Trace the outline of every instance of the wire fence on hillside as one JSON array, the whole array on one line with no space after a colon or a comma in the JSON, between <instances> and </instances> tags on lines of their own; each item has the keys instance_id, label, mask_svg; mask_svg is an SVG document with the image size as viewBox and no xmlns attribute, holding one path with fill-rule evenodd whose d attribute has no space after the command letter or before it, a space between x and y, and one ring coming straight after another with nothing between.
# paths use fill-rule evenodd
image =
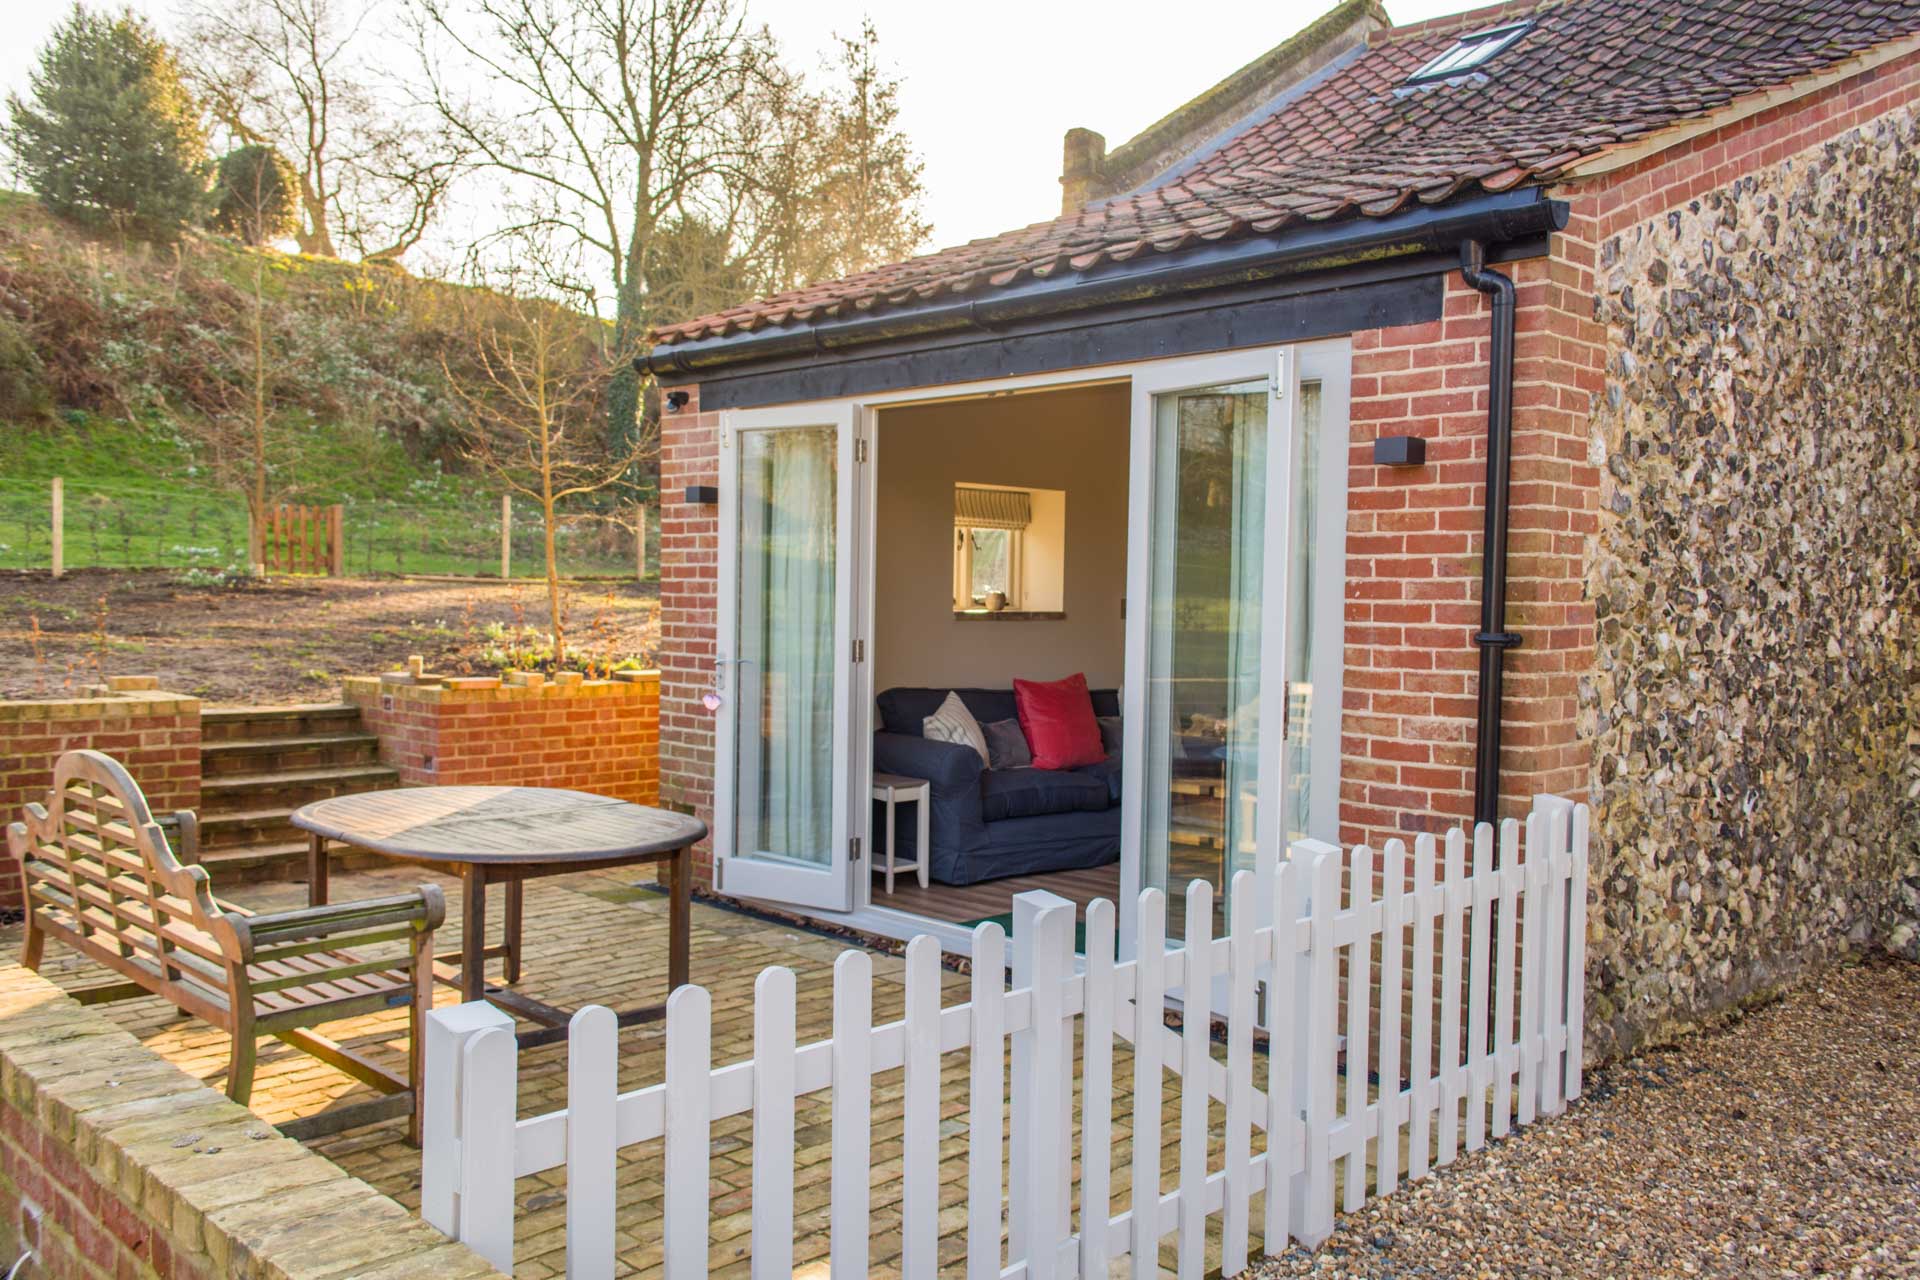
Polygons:
<instances>
[{"instance_id":1,"label":"wire fence on hillside","mask_svg":"<svg viewBox=\"0 0 1920 1280\"><path fill-rule=\"evenodd\" d=\"M247 515L243 499L233 491L204 487L107 486L71 481L64 484L61 549L64 568L167 569L199 573L244 572L247 562ZM342 505L342 570L351 577L388 574L498 577L502 568L502 510L499 496L476 493L468 500L426 505L302 494L304 502ZM556 563L563 576L574 578L654 578L658 523L652 510L642 516L648 525L643 552L636 539L636 507L630 504L605 511L579 510L562 515L555 528ZM49 569L53 555L53 501L49 482L0 479L0 569ZM514 579L545 577L544 527L536 507L518 500L512 506L507 570Z\"/></svg>"}]
</instances>

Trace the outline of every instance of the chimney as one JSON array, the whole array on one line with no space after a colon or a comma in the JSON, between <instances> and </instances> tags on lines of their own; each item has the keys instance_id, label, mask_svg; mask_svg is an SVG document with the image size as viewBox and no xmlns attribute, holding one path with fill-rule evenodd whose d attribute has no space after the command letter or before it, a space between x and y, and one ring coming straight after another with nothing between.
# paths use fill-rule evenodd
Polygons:
<instances>
[{"instance_id":1,"label":"chimney","mask_svg":"<svg viewBox=\"0 0 1920 1280\"><path fill-rule=\"evenodd\" d=\"M1063 149L1063 167L1060 179L1063 190L1062 213L1071 213L1104 192L1098 186L1106 154L1106 141L1103 135L1085 128L1072 128L1065 135Z\"/></svg>"}]
</instances>

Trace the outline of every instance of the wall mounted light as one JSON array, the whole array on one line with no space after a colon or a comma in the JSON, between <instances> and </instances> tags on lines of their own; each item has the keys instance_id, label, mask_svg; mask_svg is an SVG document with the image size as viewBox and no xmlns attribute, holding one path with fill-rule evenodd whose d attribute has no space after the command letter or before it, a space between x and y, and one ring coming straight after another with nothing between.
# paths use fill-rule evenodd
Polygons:
<instances>
[{"instance_id":1,"label":"wall mounted light","mask_svg":"<svg viewBox=\"0 0 1920 1280\"><path fill-rule=\"evenodd\" d=\"M684 501L690 505L715 505L718 501L718 493L717 486L709 485L692 485L685 488Z\"/></svg>"},{"instance_id":2,"label":"wall mounted light","mask_svg":"<svg viewBox=\"0 0 1920 1280\"><path fill-rule=\"evenodd\" d=\"M1425 440L1419 437L1407 436L1377 438L1373 443L1373 461L1375 465L1394 467L1417 467L1425 464Z\"/></svg>"},{"instance_id":3,"label":"wall mounted light","mask_svg":"<svg viewBox=\"0 0 1920 1280\"><path fill-rule=\"evenodd\" d=\"M673 411L681 410L689 404L691 397L689 392L684 390L667 391L666 400L668 408Z\"/></svg>"}]
</instances>

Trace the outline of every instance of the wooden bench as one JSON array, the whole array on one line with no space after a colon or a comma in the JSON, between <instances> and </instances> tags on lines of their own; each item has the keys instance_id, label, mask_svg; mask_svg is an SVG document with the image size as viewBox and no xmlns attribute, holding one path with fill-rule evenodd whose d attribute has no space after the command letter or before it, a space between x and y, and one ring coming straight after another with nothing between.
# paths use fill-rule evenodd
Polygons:
<instances>
[{"instance_id":1,"label":"wooden bench","mask_svg":"<svg viewBox=\"0 0 1920 1280\"><path fill-rule=\"evenodd\" d=\"M374 1088L383 1096L277 1126L292 1137L309 1137L405 1113L417 1142L424 1017L432 1002L432 937L446 914L442 892L430 884L403 895L258 915L213 898L205 868L182 862L139 788L121 764L100 752L79 749L59 758L48 803L26 805L26 820L7 827L8 846L21 868L26 907L23 964L37 970L47 938L58 940L120 974L126 981L71 993L88 1004L154 994L226 1031L232 1040L226 1093L244 1106L251 1097L258 1036L275 1036ZM400 1006L410 1008L408 1077L403 1080L312 1030L318 1025ZM190 860L198 843L194 814L182 811L164 822Z\"/></svg>"}]
</instances>

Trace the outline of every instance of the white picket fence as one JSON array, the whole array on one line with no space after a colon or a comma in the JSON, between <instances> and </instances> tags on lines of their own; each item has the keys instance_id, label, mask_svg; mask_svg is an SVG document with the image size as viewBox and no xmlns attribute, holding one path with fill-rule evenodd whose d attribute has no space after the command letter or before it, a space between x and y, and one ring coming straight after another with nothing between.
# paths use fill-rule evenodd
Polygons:
<instances>
[{"instance_id":1,"label":"white picket fence","mask_svg":"<svg viewBox=\"0 0 1920 1280\"><path fill-rule=\"evenodd\" d=\"M1332 1231L1336 1189L1349 1212L1365 1204L1371 1148L1376 1196L1398 1186L1402 1134L1412 1180L1580 1094L1588 820L1586 807L1543 795L1520 830L1479 827L1469 874L1464 833L1449 832L1442 856L1431 835L1375 852L1306 841L1235 876L1226 937L1212 939L1213 891L1196 881L1187 894L1184 946L1165 949L1165 896L1151 889L1140 896L1138 959L1115 963L1113 904L1087 907L1085 955L1076 971L1073 904L1045 892L1015 898L1012 988L1004 975L1005 937L996 923L976 927L970 1002L942 1009L938 943L923 935L906 949L904 1019L873 1027L871 957L847 950L834 965L832 1038L796 1048L794 972L772 966L755 983L753 1059L713 1067L709 992L684 986L668 1000L665 1082L618 1094L615 1016L605 1008L584 1008L571 1023L567 1110L516 1120L516 1048L509 1017L483 1002L434 1011L428 1025L422 1216L510 1274L514 1251L515 1179L566 1166L567 1275L585 1280L615 1274L616 1151L662 1137L664 1266L670 1280L708 1274L710 1127L728 1116L752 1114L752 1275L792 1276L795 1100L831 1093L830 1274L858 1278L869 1274L872 1076L904 1066L901 1274L917 1279L937 1273L941 1055L969 1052L967 1275L973 1280L1100 1278L1125 1254L1133 1277L1157 1276L1162 1243L1172 1236L1182 1280L1203 1274L1208 1223L1217 1218L1223 1276L1247 1267L1256 1205L1263 1248L1276 1253L1290 1237L1315 1246ZM1114 1037L1132 1045L1131 1208L1113 1212ZM1163 1070L1179 1079L1176 1189L1162 1193ZM1075 1019L1081 1019L1079 1221L1071 1220ZM1223 1157L1210 1168L1209 1099L1224 1101ZM1255 1022L1272 1030L1260 1083L1256 1084ZM1181 1030L1164 1025L1167 996L1183 999ZM1226 1021L1225 1063L1212 1056L1213 1022ZM1009 1041L1012 1116L1001 1128Z\"/></svg>"}]
</instances>

